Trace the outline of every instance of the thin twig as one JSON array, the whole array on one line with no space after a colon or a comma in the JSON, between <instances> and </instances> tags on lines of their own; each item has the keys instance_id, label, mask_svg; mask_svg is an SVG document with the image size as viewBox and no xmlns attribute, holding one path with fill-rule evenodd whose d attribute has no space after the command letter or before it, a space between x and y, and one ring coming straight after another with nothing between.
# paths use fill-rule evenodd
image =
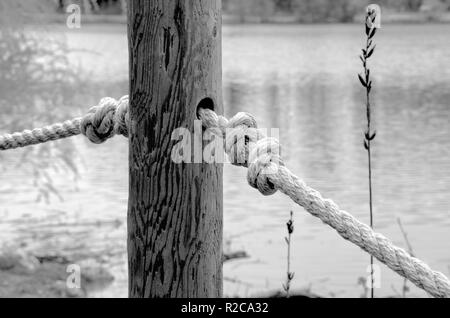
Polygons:
<instances>
[{"instance_id":1,"label":"thin twig","mask_svg":"<svg viewBox=\"0 0 450 318\"><path fill-rule=\"evenodd\" d=\"M368 67L367 62L374 52L375 48L373 44L372 39L376 32L376 28L374 25L376 17L376 11L368 9L365 23L366 35L366 44L365 49L362 49L362 54L360 58L363 64L364 71L364 75L357 74L361 83L366 90L366 106L367 128L364 140L364 146L367 151L368 157L368 168L369 190L370 220L370 225L373 229L373 205L372 182L372 169L371 146L371 141L376 137L376 132L372 133L371 126L371 114L370 93L372 86L372 82L370 78L370 70ZM372 254L370 258L371 274L371 298L374 298L374 259Z\"/></svg>"},{"instance_id":2,"label":"thin twig","mask_svg":"<svg viewBox=\"0 0 450 318\"><path fill-rule=\"evenodd\" d=\"M287 275L286 282L287 283L283 284L283 289L284 289L286 293L286 297L289 298L290 296L290 284L294 277L294 273L290 271L291 253L291 237L294 230L293 219L293 211L290 211L290 218L288 222L286 223L288 232L288 236L284 238L287 244Z\"/></svg>"}]
</instances>

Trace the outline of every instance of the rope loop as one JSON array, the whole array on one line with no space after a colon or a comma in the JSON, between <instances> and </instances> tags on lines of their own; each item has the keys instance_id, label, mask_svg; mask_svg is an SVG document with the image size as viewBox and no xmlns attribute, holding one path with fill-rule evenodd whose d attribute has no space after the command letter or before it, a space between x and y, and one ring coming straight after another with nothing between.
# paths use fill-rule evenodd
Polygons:
<instances>
[{"instance_id":1,"label":"rope loop","mask_svg":"<svg viewBox=\"0 0 450 318\"><path fill-rule=\"evenodd\" d=\"M233 165L247 167L249 161L250 149L252 146L258 139L261 133L255 128L248 127L244 125L240 125L234 128L226 128L225 146L225 150L228 155L230 160Z\"/></svg>"},{"instance_id":2,"label":"rope loop","mask_svg":"<svg viewBox=\"0 0 450 318\"><path fill-rule=\"evenodd\" d=\"M279 166L284 166L284 163L280 155L280 146L279 141L275 138L268 138L266 137L259 140L254 145L249 157L249 161L250 163L248 167L247 180L250 186L259 190L260 193L267 196L276 193L277 189L273 183L270 180L269 176L277 174Z\"/></svg>"},{"instance_id":3,"label":"rope loop","mask_svg":"<svg viewBox=\"0 0 450 318\"><path fill-rule=\"evenodd\" d=\"M245 112L239 112L228 121L225 117L217 115L214 111L207 109L199 109L199 115L205 128L220 128L223 137L225 137L225 150L232 164L238 166L248 167L247 182L253 187L257 189L265 196L273 194L278 190L270 180L269 176L277 173L279 167L284 165L280 155L280 144L278 140L274 138L268 138L258 129L256 120L254 116Z\"/></svg>"},{"instance_id":4,"label":"rope loop","mask_svg":"<svg viewBox=\"0 0 450 318\"><path fill-rule=\"evenodd\" d=\"M118 100L118 106L116 112L115 128L116 134L118 134L122 135L128 139L129 133L130 122L129 115L129 96L127 95Z\"/></svg>"},{"instance_id":5,"label":"rope loop","mask_svg":"<svg viewBox=\"0 0 450 318\"><path fill-rule=\"evenodd\" d=\"M249 185L259 190L262 194L267 196L274 194L277 190L268 177L272 174L277 173L278 167L284 164L280 156L280 145L278 140L274 138L269 138L257 129L257 122L253 115L244 112L240 112L230 119L227 126L225 149L233 165L248 167L247 181Z\"/></svg>"},{"instance_id":6,"label":"rope loop","mask_svg":"<svg viewBox=\"0 0 450 318\"><path fill-rule=\"evenodd\" d=\"M249 128L257 128L257 124L256 120L254 116L246 112L239 112L228 121L228 127L226 128L236 128L240 126L245 126Z\"/></svg>"},{"instance_id":7,"label":"rope loop","mask_svg":"<svg viewBox=\"0 0 450 318\"><path fill-rule=\"evenodd\" d=\"M129 123L128 108L128 96L124 96L120 100L116 100L113 98L108 97L101 100L99 104L91 108L86 116L83 117L80 124L81 133L87 137L92 142L96 144L102 143L117 134L121 134L127 137L128 135L128 129L127 127Z\"/></svg>"},{"instance_id":8,"label":"rope loop","mask_svg":"<svg viewBox=\"0 0 450 318\"><path fill-rule=\"evenodd\" d=\"M261 136L257 128L257 123L255 118L251 114L244 112L239 112L228 121L225 132L225 150L228 155L230 160L233 165L246 167L248 166L251 143L252 144L256 143Z\"/></svg>"}]
</instances>

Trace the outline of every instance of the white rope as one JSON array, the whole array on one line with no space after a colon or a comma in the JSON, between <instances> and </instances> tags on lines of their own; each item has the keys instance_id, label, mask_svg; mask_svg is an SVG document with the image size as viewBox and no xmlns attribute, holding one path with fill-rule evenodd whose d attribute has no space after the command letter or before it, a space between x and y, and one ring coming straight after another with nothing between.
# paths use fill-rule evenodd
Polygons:
<instances>
[{"instance_id":1,"label":"white rope","mask_svg":"<svg viewBox=\"0 0 450 318\"><path fill-rule=\"evenodd\" d=\"M267 137L251 128L256 129L256 120L248 113L239 113L228 121L225 117L219 116L209 109L201 109L198 114L205 128L219 128L223 137L230 127L238 131L233 131L233 138L226 137L226 144L225 148L231 162L248 168L247 178L250 185L265 195L273 194L278 190L288 196L296 203L302 207L308 212L336 230L340 236L358 246L399 274L430 294L435 297L450 297L450 280L440 272L434 271L425 263L409 254L403 249L396 246L388 239L382 235L373 231L369 226L359 221L349 213L340 209L333 201L323 198L319 192L309 187L286 167L280 157L279 143L276 139ZM247 142L243 143L244 138Z\"/></svg>"},{"instance_id":2,"label":"white rope","mask_svg":"<svg viewBox=\"0 0 450 318\"><path fill-rule=\"evenodd\" d=\"M7 150L34 145L51 141L83 134L92 142L98 144L103 142L117 134L128 136L127 128L129 119L128 112L128 96L124 96L119 101L112 98L103 98L98 105L91 108L85 116L41 128L8 134L0 135L0 150Z\"/></svg>"}]
</instances>

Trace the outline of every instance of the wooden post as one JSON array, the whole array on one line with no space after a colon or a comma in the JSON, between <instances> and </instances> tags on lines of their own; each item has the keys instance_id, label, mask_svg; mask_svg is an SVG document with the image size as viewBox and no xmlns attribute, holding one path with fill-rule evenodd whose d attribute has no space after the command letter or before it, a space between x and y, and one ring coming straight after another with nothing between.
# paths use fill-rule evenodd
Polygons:
<instances>
[{"instance_id":1,"label":"wooden post","mask_svg":"<svg viewBox=\"0 0 450 318\"><path fill-rule=\"evenodd\" d=\"M193 133L197 106L201 102L222 114L221 75L221 0L128 0L128 28L130 67L130 122L128 241L129 276L129 297L222 297L222 166L218 164L196 163L174 163L171 159L172 148L179 141L171 139L172 132L182 126Z\"/></svg>"}]
</instances>

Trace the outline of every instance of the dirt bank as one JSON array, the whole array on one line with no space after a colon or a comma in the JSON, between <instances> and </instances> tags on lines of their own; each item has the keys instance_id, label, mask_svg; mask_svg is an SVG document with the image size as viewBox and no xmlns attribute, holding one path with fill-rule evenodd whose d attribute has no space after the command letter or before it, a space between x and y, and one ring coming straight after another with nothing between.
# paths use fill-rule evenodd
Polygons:
<instances>
[{"instance_id":1,"label":"dirt bank","mask_svg":"<svg viewBox=\"0 0 450 318\"><path fill-rule=\"evenodd\" d=\"M113 281L113 277L107 270L94 260L89 259L78 261L72 261L63 256L52 255L42 256L12 252L4 252L0 257L0 298L22 298L33 297L45 298L88 297L90 292L106 287ZM69 288L67 282L71 274L69 264L77 264L80 269L80 288Z\"/></svg>"}]
</instances>

